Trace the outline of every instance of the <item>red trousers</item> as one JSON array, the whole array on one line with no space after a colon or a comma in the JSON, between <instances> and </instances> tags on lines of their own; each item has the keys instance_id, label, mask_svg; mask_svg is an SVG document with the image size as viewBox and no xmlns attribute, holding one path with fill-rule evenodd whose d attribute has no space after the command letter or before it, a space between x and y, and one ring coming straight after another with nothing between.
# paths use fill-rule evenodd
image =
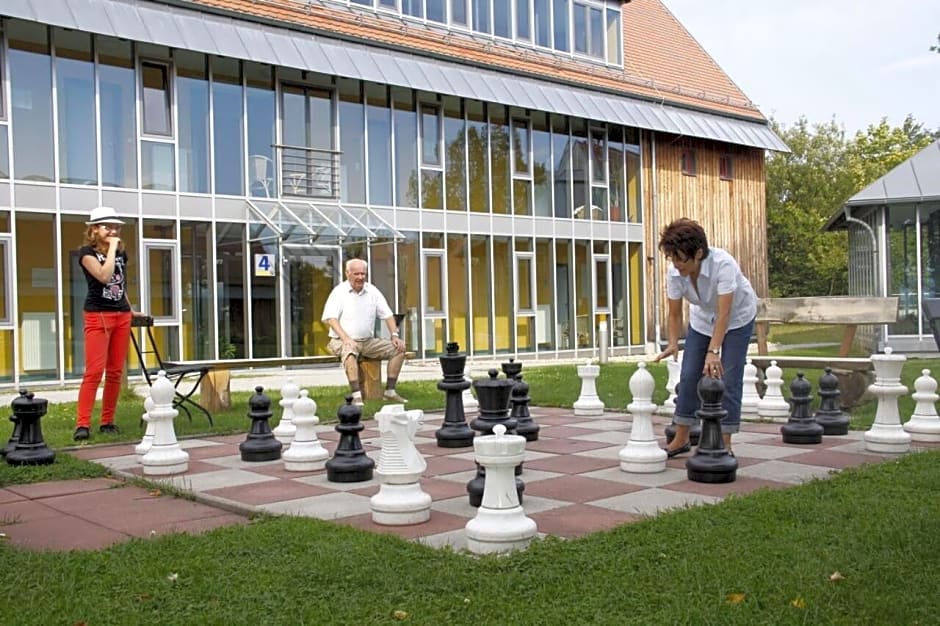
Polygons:
<instances>
[{"instance_id":1,"label":"red trousers","mask_svg":"<svg viewBox=\"0 0 940 626\"><path fill-rule=\"evenodd\" d=\"M130 337L132 313L128 312L84 312L85 364L85 371L79 392L76 427L90 427L92 411L95 403L97 392L103 373L105 377L102 405L101 424L113 423L118 398L120 394L123 370L126 359Z\"/></svg>"}]
</instances>

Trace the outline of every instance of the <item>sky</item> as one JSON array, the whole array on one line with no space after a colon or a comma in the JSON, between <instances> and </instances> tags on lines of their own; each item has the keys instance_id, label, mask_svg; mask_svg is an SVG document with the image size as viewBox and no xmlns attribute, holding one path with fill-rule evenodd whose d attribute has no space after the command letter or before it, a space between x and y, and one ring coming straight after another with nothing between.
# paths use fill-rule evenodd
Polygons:
<instances>
[{"instance_id":1,"label":"sky","mask_svg":"<svg viewBox=\"0 0 940 626\"><path fill-rule=\"evenodd\" d=\"M940 54L928 51L940 32L940 0L786 0L661 0L763 114L789 127L803 115L811 123L825 123L834 119L851 135L885 118L891 126L899 126L909 113L929 130L940 130Z\"/></svg>"}]
</instances>

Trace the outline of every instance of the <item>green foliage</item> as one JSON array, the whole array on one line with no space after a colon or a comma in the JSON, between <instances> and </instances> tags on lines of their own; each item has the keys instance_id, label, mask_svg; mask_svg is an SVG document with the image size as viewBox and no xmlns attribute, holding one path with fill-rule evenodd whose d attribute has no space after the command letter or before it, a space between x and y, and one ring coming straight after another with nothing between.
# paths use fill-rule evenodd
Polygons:
<instances>
[{"instance_id":1,"label":"green foliage","mask_svg":"<svg viewBox=\"0 0 940 626\"><path fill-rule=\"evenodd\" d=\"M885 119L848 139L843 128L834 119L826 123L810 125L804 117L789 128L772 122L774 129L791 149L791 153L770 153L767 160L767 205L770 296L778 297L847 294L848 246L846 232L822 232L822 228L833 214L854 194L911 156L940 134L931 133L909 115L900 127L891 127Z\"/></svg>"}]
</instances>

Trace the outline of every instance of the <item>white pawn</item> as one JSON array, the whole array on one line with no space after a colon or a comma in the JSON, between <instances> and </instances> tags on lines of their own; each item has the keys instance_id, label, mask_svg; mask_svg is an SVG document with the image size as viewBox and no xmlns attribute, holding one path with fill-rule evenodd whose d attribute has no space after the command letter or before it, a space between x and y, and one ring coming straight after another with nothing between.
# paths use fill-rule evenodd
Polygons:
<instances>
[{"instance_id":1,"label":"white pawn","mask_svg":"<svg viewBox=\"0 0 940 626\"><path fill-rule=\"evenodd\" d=\"M915 392L912 396L916 403L913 415L902 427L910 434L913 442L940 442L940 417L937 412L935 404L940 398L936 392L938 385L937 381L931 375L929 369L922 369L922 375L914 381Z\"/></svg>"},{"instance_id":2,"label":"white pawn","mask_svg":"<svg viewBox=\"0 0 940 626\"><path fill-rule=\"evenodd\" d=\"M906 357L902 355L893 355L891 347L885 347L885 354L873 354L871 358L875 371L875 381L868 389L878 400L875 419L871 429L865 432L864 437L866 450L881 453L904 453L910 450L911 435L901 427L898 403L898 397L908 392L908 388L900 383L900 376Z\"/></svg>"},{"instance_id":3,"label":"white pawn","mask_svg":"<svg viewBox=\"0 0 940 626\"><path fill-rule=\"evenodd\" d=\"M467 547L472 553L479 554L496 553L525 548L538 531L534 520L528 518L519 503L514 476L515 467L524 460L526 439L517 435L506 435L505 424L495 424L492 435L476 436L473 441L476 461L485 468L486 476L482 501L475 517L466 524Z\"/></svg>"},{"instance_id":4,"label":"white pawn","mask_svg":"<svg viewBox=\"0 0 940 626\"><path fill-rule=\"evenodd\" d=\"M753 364L751 358L747 358L743 373L743 388L741 400L741 407L742 419L749 420L755 419L758 415L758 405L761 399L757 386L759 380L757 367Z\"/></svg>"},{"instance_id":5,"label":"white pawn","mask_svg":"<svg viewBox=\"0 0 940 626\"><path fill-rule=\"evenodd\" d=\"M575 415L585 417L603 416L605 406L598 396L596 389L596 381L600 372L600 367L588 361L582 366L577 366L577 371L582 380L582 385L580 396L573 406Z\"/></svg>"},{"instance_id":6,"label":"white pawn","mask_svg":"<svg viewBox=\"0 0 940 626\"><path fill-rule=\"evenodd\" d=\"M381 484L380 489L370 500L373 522L383 525L409 525L427 522L430 518L432 498L420 488L420 479L428 464L414 445L414 437L423 419L423 410L405 411L403 404L385 405L375 416L379 428L381 440L381 453L375 473Z\"/></svg>"},{"instance_id":7,"label":"white pawn","mask_svg":"<svg viewBox=\"0 0 940 626\"><path fill-rule=\"evenodd\" d=\"M674 359L672 358L667 359L666 364L668 375L666 385L668 396L661 407L656 412L661 415L673 415L675 411L675 403L677 396L677 386L680 380L681 366L681 356Z\"/></svg>"},{"instance_id":8,"label":"white pawn","mask_svg":"<svg viewBox=\"0 0 940 626\"><path fill-rule=\"evenodd\" d=\"M282 443L285 447L290 445L296 433L296 427L293 421L294 415L294 404L300 393L299 387L294 383L292 379L288 379L287 383L280 389L281 397L279 404L282 409L282 414L279 423L272 431L276 439Z\"/></svg>"},{"instance_id":9,"label":"white pawn","mask_svg":"<svg viewBox=\"0 0 940 626\"><path fill-rule=\"evenodd\" d=\"M630 439L624 448L619 451L621 469L626 472L639 473L653 473L665 471L666 467L667 453L658 445L652 422L652 415L657 406L651 401L656 382L647 370L645 362L640 362L634 375L630 377L629 386L633 401L627 406L627 411L633 416Z\"/></svg>"},{"instance_id":10,"label":"white pawn","mask_svg":"<svg viewBox=\"0 0 940 626\"><path fill-rule=\"evenodd\" d=\"M172 407L175 391L173 384L167 379L164 371L160 370L151 387L151 396L154 406L147 414L147 420L154 423L152 446L140 459L144 475L169 475L187 472L189 456L180 446L176 438L173 419L178 415L178 411Z\"/></svg>"},{"instance_id":11,"label":"white pawn","mask_svg":"<svg viewBox=\"0 0 940 626\"><path fill-rule=\"evenodd\" d=\"M292 400L293 424L295 430L290 447L282 453L281 457L285 464L285 471L306 472L324 469L325 462L329 459L329 453L321 444L317 436L316 429L319 420L316 414L317 406L314 400L308 396L308 390L299 390L299 397Z\"/></svg>"},{"instance_id":12,"label":"white pawn","mask_svg":"<svg viewBox=\"0 0 940 626\"><path fill-rule=\"evenodd\" d=\"M764 396L757 404L757 408L759 417L764 420L785 419L789 417L790 411L790 406L782 394L781 388L783 384L782 369L778 367L775 360L772 360L770 365L765 372L765 380L766 388Z\"/></svg>"},{"instance_id":13,"label":"white pawn","mask_svg":"<svg viewBox=\"0 0 940 626\"><path fill-rule=\"evenodd\" d=\"M465 416L470 416L474 415L478 412L479 406L478 402L472 391L472 379L470 376L470 367L466 365L465 372L465 381L470 382L471 386L464 390L462 395L462 399Z\"/></svg>"},{"instance_id":14,"label":"white pawn","mask_svg":"<svg viewBox=\"0 0 940 626\"><path fill-rule=\"evenodd\" d=\"M144 399L144 413L142 418L146 423L146 428L145 433L141 441L135 448L135 453L138 458L139 463L143 456L152 446L154 435L154 422L149 419L149 413L154 407L154 402L151 395Z\"/></svg>"}]
</instances>

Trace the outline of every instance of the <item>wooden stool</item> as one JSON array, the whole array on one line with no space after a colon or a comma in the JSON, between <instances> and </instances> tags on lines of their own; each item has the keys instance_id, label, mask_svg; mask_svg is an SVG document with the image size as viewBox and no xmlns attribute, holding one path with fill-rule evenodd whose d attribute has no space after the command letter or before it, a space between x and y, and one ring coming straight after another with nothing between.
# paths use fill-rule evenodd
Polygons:
<instances>
[{"instance_id":1,"label":"wooden stool","mask_svg":"<svg viewBox=\"0 0 940 626\"><path fill-rule=\"evenodd\" d=\"M379 359L360 357L358 361L358 374L360 389L364 400L382 399L383 395L383 390L381 370L383 361Z\"/></svg>"}]
</instances>

